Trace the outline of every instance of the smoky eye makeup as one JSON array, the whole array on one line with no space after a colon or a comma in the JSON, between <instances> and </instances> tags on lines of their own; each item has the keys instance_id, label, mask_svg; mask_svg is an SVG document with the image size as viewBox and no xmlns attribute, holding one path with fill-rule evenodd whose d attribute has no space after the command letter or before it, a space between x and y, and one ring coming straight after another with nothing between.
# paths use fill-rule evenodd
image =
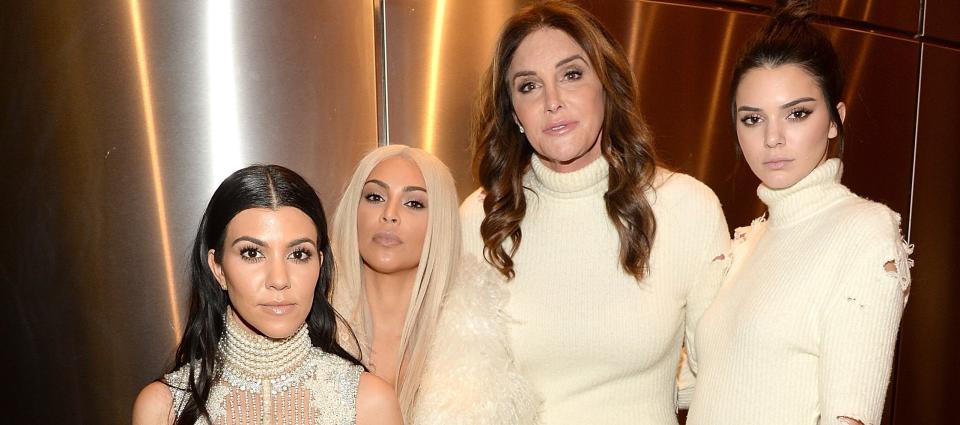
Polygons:
<instances>
[{"instance_id":1,"label":"smoky eye makeup","mask_svg":"<svg viewBox=\"0 0 960 425\"><path fill-rule=\"evenodd\" d=\"M810 108L800 106L792 108L787 115L788 119L800 121L806 119L809 115L813 113L813 110Z\"/></svg>"},{"instance_id":2,"label":"smoky eye makeup","mask_svg":"<svg viewBox=\"0 0 960 425\"><path fill-rule=\"evenodd\" d=\"M299 263L306 263L310 261L313 257L313 251L309 248L305 246L299 246L292 251L288 256L290 259Z\"/></svg>"},{"instance_id":3,"label":"smoky eye makeup","mask_svg":"<svg viewBox=\"0 0 960 425\"><path fill-rule=\"evenodd\" d=\"M583 77L584 73L583 68L578 65L573 65L568 67L562 71L562 80L572 81L579 80Z\"/></svg>"},{"instance_id":4,"label":"smoky eye makeup","mask_svg":"<svg viewBox=\"0 0 960 425\"><path fill-rule=\"evenodd\" d=\"M527 93L531 91L536 88L536 84L534 81L526 80L520 80L517 85L516 91L520 93Z\"/></svg>"},{"instance_id":5,"label":"smoky eye makeup","mask_svg":"<svg viewBox=\"0 0 960 425\"><path fill-rule=\"evenodd\" d=\"M241 245L239 248L239 253L242 260L249 262L257 262L263 259L264 257L260 247L250 244L252 245Z\"/></svg>"}]
</instances>

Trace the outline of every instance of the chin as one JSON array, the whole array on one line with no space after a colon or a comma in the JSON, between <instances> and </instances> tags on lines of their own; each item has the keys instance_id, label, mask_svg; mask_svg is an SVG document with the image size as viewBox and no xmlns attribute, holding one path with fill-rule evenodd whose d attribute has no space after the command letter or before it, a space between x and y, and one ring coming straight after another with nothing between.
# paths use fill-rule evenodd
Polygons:
<instances>
[{"instance_id":1,"label":"chin","mask_svg":"<svg viewBox=\"0 0 960 425\"><path fill-rule=\"evenodd\" d=\"M791 187L799 181L799 179L772 178L771 178L762 180L763 184L769 188L777 190Z\"/></svg>"},{"instance_id":2,"label":"chin","mask_svg":"<svg viewBox=\"0 0 960 425\"><path fill-rule=\"evenodd\" d=\"M273 339L281 339L289 337L296 333L305 320L306 319L294 323L274 324L264 327L261 331L262 334Z\"/></svg>"}]
</instances>

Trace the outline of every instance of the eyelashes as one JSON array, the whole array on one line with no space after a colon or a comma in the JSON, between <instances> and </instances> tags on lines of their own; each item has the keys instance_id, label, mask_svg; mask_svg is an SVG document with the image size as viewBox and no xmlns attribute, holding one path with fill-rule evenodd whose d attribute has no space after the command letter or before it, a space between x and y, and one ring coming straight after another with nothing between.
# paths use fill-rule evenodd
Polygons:
<instances>
[{"instance_id":1,"label":"eyelashes","mask_svg":"<svg viewBox=\"0 0 960 425\"><path fill-rule=\"evenodd\" d=\"M266 257L260 247L253 245L240 247L240 256L243 261L250 263L258 263L264 261ZM307 263L315 256L312 250L303 246L301 246L294 249L286 258L299 263Z\"/></svg>"},{"instance_id":2,"label":"eyelashes","mask_svg":"<svg viewBox=\"0 0 960 425\"><path fill-rule=\"evenodd\" d=\"M365 201L369 203L381 203L386 202L385 197L375 192L368 192L370 193L363 194L361 198ZM416 199L412 199L405 201L402 205L415 210L418 210L427 208L427 202Z\"/></svg>"},{"instance_id":3,"label":"eyelashes","mask_svg":"<svg viewBox=\"0 0 960 425\"><path fill-rule=\"evenodd\" d=\"M788 112L786 116L786 120L797 121L802 121L808 118L813 112L811 109L804 107L795 107ZM765 120L764 117L756 113L751 113L740 118L739 121L744 125L748 127L754 126Z\"/></svg>"},{"instance_id":4,"label":"eyelashes","mask_svg":"<svg viewBox=\"0 0 960 425\"><path fill-rule=\"evenodd\" d=\"M787 115L788 119L799 120L803 120L807 118L812 112L809 108L798 107L791 110Z\"/></svg>"},{"instance_id":5,"label":"eyelashes","mask_svg":"<svg viewBox=\"0 0 960 425\"><path fill-rule=\"evenodd\" d=\"M575 66L563 71L561 78L560 76L561 81L567 82L576 81L582 79L584 74L584 70L577 66ZM527 93L542 86L542 83L535 80L521 80L515 89L520 93Z\"/></svg>"}]
</instances>

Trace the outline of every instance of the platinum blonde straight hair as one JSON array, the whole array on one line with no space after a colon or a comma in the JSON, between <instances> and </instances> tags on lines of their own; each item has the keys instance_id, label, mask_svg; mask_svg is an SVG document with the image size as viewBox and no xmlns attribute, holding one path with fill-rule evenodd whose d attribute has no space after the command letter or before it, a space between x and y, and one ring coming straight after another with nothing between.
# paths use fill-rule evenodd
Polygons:
<instances>
[{"instance_id":1,"label":"platinum blonde straight hair","mask_svg":"<svg viewBox=\"0 0 960 425\"><path fill-rule=\"evenodd\" d=\"M443 295L448 281L452 279L460 258L461 238L458 199L454 181L449 169L436 157L422 150L401 145L390 145L373 150L360 161L343 194L335 213L331 235L337 273L332 294L333 305L355 332L357 341L341 335L341 343L358 355L367 354L371 346L369 337L371 324L364 294L362 275L363 266L358 246L357 213L363 185L374 168L385 159L399 156L415 163L424 177L428 199L428 225L408 309L402 331L398 361L400 367L395 378L397 395L405 417L412 409L419 388L427 353L431 345Z\"/></svg>"}]
</instances>

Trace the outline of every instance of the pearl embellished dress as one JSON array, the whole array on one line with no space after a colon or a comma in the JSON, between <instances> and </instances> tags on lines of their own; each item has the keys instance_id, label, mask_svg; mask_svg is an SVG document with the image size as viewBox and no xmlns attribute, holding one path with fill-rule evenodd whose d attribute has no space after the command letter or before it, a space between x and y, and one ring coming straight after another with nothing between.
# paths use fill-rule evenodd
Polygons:
<instances>
[{"instance_id":1,"label":"pearl embellished dress","mask_svg":"<svg viewBox=\"0 0 960 425\"><path fill-rule=\"evenodd\" d=\"M222 425L275 424L282 425L321 424L327 425L356 424L356 397L362 367L312 346L306 324L295 335L279 341L253 334L242 328L232 317L226 320L225 332L219 346L220 361L223 366L222 373L211 389L206 405L212 423L201 417L196 423ZM174 413L179 416L189 399L189 367L184 366L164 377L172 393Z\"/></svg>"}]
</instances>

